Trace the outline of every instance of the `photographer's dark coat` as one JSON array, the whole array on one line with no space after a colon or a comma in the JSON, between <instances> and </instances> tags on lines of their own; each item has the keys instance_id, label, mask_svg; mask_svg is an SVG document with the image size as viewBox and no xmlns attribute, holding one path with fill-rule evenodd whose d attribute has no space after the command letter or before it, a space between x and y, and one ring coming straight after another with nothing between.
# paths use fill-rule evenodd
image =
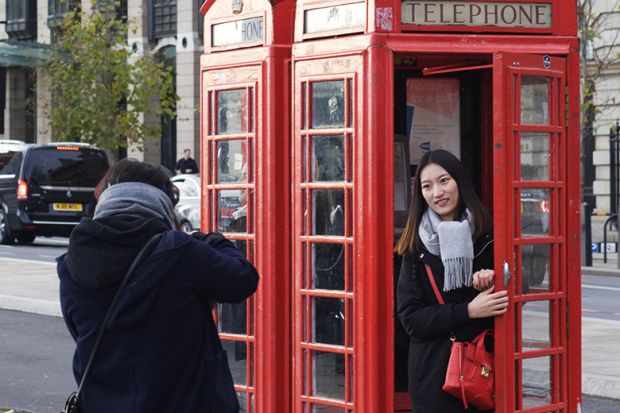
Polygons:
<instances>
[{"instance_id":1,"label":"photographer's dark coat","mask_svg":"<svg viewBox=\"0 0 620 413\"><path fill-rule=\"evenodd\" d=\"M138 267L123 291L84 386L80 409L88 413L107 412L210 412L208 382L209 333L212 328L210 306L211 300L221 302L241 302L257 289L258 275L255 269L232 244L221 236L209 243L179 231L169 231L161 221L142 217L120 215L97 220L83 219L71 235L68 253L58 258L61 308L67 326L76 343L73 365L76 382L80 381L103 319L121 280L141 247L155 234L162 233L160 241Z\"/></svg>"},{"instance_id":2,"label":"photographer's dark coat","mask_svg":"<svg viewBox=\"0 0 620 413\"><path fill-rule=\"evenodd\" d=\"M474 288L467 287L447 292L443 291L444 268L440 258L423 249L403 258L398 284L398 316L410 338L408 373L409 373L409 391L415 413L449 413L478 412L473 408L465 410L461 401L441 390L445 377L451 344L450 337L452 332L458 341L471 340L484 329L493 327L493 318L471 320L468 315L467 304L479 293ZM474 254L473 271L493 268L493 240L491 231L477 240L474 245ZM436 282L446 304L439 304L426 273L425 263L431 267Z\"/></svg>"}]
</instances>

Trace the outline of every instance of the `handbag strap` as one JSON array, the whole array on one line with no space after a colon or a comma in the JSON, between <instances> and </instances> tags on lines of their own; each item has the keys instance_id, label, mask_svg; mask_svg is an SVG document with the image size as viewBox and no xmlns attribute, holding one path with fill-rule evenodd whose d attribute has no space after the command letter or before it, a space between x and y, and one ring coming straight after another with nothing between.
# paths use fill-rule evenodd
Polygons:
<instances>
[{"instance_id":1,"label":"handbag strap","mask_svg":"<svg viewBox=\"0 0 620 413\"><path fill-rule=\"evenodd\" d=\"M486 352L486 337L489 336L494 338L494 334L492 329L485 329L477 336L471 342L476 346L472 346L471 352L467 355L471 358L474 358L475 354L479 353Z\"/></svg>"},{"instance_id":2,"label":"handbag strap","mask_svg":"<svg viewBox=\"0 0 620 413\"><path fill-rule=\"evenodd\" d=\"M99 331L88 361L77 390L75 398L78 399L98 349L101 343L103 336L113 312L120 297L121 293L137 266L145 255L150 252L151 248L161 236L161 234L156 234L145 244L134 259L125 276L121 282L115 295L106 313Z\"/></svg>"},{"instance_id":3,"label":"handbag strap","mask_svg":"<svg viewBox=\"0 0 620 413\"><path fill-rule=\"evenodd\" d=\"M440 304L445 304L443 298L440 293L433 275L432 270L428 264L425 264L426 272L427 275L430 283L437 299Z\"/></svg>"},{"instance_id":4,"label":"handbag strap","mask_svg":"<svg viewBox=\"0 0 620 413\"><path fill-rule=\"evenodd\" d=\"M451 333L452 351L456 348L458 352L459 381L461 393L461 397L465 410L469 409L468 408L467 396L465 390L464 382L464 378L462 370L463 364L463 347L462 343L455 343L456 338L453 333ZM442 297L439 290L433 275L432 270L428 264L425 263L426 273L435 295L439 303L443 305L445 302Z\"/></svg>"},{"instance_id":5,"label":"handbag strap","mask_svg":"<svg viewBox=\"0 0 620 413\"><path fill-rule=\"evenodd\" d=\"M464 380L464 376L462 371L463 363L463 347L464 346L460 345L458 346L459 352L459 379L461 391L461 396L465 410L468 410L467 396L465 390Z\"/></svg>"}]
</instances>

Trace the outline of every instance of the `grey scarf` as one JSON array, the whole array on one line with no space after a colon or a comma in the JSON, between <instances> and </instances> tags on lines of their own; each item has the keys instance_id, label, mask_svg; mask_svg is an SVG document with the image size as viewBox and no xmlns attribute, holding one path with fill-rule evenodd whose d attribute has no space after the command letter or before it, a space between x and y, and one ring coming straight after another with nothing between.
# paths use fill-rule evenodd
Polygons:
<instances>
[{"instance_id":1,"label":"grey scarf","mask_svg":"<svg viewBox=\"0 0 620 413\"><path fill-rule=\"evenodd\" d=\"M174 229L174 208L170 199L163 191L151 185L138 182L124 182L110 186L102 192L95 209L94 219L102 218L115 215L124 214L137 215L158 218L165 222L170 229Z\"/></svg>"},{"instance_id":2,"label":"grey scarf","mask_svg":"<svg viewBox=\"0 0 620 413\"><path fill-rule=\"evenodd\" d=\"M473 215L467 209L459 221L443 221L432 209L427 208L421 220L418 233L422 242L430 253L440 257L444 266L444 291L448 291L466 286L472 286L472 273L474 253L472 236L474 231Z\"/></svg>"}]
</instances>

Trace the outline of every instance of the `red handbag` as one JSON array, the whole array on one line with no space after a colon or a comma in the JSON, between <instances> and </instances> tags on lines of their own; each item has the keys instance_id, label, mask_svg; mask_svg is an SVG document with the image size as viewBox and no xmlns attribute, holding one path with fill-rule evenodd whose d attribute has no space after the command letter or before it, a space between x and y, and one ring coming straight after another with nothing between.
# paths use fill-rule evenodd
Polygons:
<instances>
[{"instance_id":1,"label":"red handbag","mask_svg":"<svg viewBox=\"0 0 620 413\"><path fill-rule=\"evenodd\" d=\"M486 336L493 336L492 330L488 329L478 335L471 343L465 342L453 341L444 384L442 390L461 399L466 410L470 404L480 410L493 410L495 405L494 391L493 355L486 350L484 343Z\"/></svg>"},{"instance_id":2,"label":"red handbag","mask_svg":"<svg viewBox=\"0 0 620 413\"><path fill-rule=\"evenodd\" d=\"M487 329L482 332L470 342L458 342L453 337L445 380L442 390L462 400L465 410L470 404L480 410L491 410L495 408L493 354L487 351L485 345L485 337L493 337L493 330ZM439 292L430 267L426 264L426 271L433 290L440 304L444 304L444 300Z\"/></svg>"}]
</instances>

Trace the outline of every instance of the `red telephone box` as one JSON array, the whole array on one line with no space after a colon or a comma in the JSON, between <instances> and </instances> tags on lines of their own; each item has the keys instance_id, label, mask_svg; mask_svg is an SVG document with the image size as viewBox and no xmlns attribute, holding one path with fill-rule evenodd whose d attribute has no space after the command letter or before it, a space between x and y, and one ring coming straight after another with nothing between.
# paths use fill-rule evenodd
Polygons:
<instances>
[{"instance_id":1,"label":"red telephone box","mask_svg":"<svg viewBox=\"0 0 620 413\"><path fill-rule=\"evenodd\" d=\"M216 1L205 2L205 52L201 60L202 77L203 229L224 231L254 260L262 277L257 295L246 304L218 307L218 322L245 411L252 412L388 412L411 410L406 391L407 337L394 317L395 286L400 259L393 254L394 243L402 231L411 194L410 180L421 151L441 147L453 150L470 170L481 197L494 214L496 287L508 289L512 301L508 314L496 320L496 412L576 412L581 410L579 215L579 72L575 6L558 0L500 1L388 0Z\"/></svg>"},{"instance_id":2,"label":"red telephone box","mask_svg":"<svg viewBox=\"0 0 620 413\"><path fill-rule=\"evenodd\" d=\"M245 303L218 305L216 313L220 333L229 361L243 412L283 412L289 410L291 394L286 391L291 380L291 352L289 338L291 333L290 290L290 168L289 117L290 75L289 66L292 35L291 4L283 3L275 10L268 1L210 1L203 3L201 11L204 15L205 51L201 59L202 223L203 230L222 232L237 245L260 270L261 278L259 291ZM274 30L275 23L279 25L279 32Z\"/></svg>"}]
</instances>

